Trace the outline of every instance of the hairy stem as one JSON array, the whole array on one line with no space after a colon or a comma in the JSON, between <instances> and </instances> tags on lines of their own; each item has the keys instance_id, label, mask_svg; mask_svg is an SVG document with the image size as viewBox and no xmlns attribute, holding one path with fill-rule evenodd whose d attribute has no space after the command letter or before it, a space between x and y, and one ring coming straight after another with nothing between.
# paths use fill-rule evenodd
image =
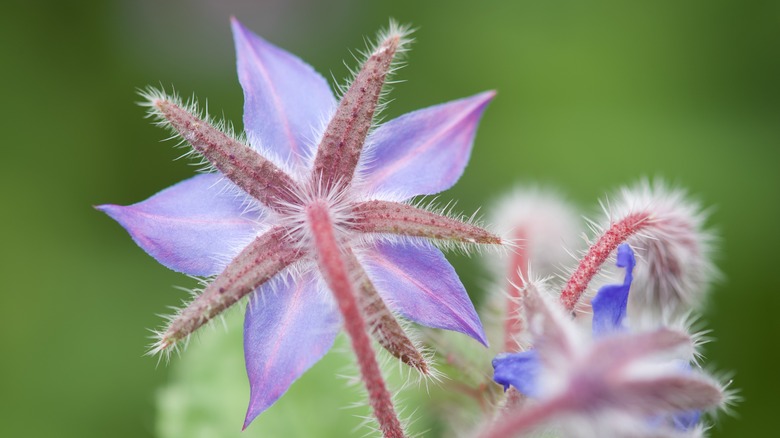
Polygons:
<instances>
[{"instance_id":1,"label":"hairy stem","mask_svg":"<svg viewBox=\"0 0 780 438\"><path fill-rule=\"evenodd\" d=\"M526 248L518 247L511 255L509 262L509 271L507 274L507 285L506 312L504 324L504 350L508 352L516 352L520 350L519 337L523 329L523 307L521 294L521 290L525 285L525 281L528 276L528 260ZM523 240L524 234L521 230L517 230L513 236L513 240L518 241Z\"/></svg>"},{"instance_id":2,"label":"hairy stem","mask_svg":"<svg viewBox=\"0 0 780 438\"><path fill-rule=\"evenodd\" d=\"M581 296L585 291L589 283L612 252L622 243L648 225L650 216L647 212L637 212L629 215L611 225L590 248L564 287L560 299L566 310L570 312L574 310Z\"/></svg>"},{"instance_id":3,"label":"hairy stem","mask_svg":"<svg viewBox=\"0 0 780 438\"><path fill-rule=\"evenodd\" d=\"M368 332L368 328L363 316L356 296L356 292L330 218L326 204L314 202L306 210L312 231L318 264L323 275L337 302L343 317L345 328L351 340L368 394L371 407L385 438L401 438L405 436L377 362Z\"/></svg>"}]
</instances>

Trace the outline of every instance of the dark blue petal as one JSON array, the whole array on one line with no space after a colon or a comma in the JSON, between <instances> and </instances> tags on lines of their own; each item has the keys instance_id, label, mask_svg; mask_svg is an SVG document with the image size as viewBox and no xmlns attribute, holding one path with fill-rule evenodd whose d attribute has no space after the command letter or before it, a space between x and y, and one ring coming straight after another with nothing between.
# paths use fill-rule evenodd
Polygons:
<instances>
[{"instance_id":1,"label":"dark blue petal","mask_svg":"<svg viewBox=\"0 0 780 438\"><path fill-rule=\"evenodd\" d=\"M623 321L625 317L629 291L633 278L632 272L636 262L633 252L628 244L621 244L617 250L617 266L626 268L626 271L623 284L602 286L591 302L593 313L592 329L595 336L598 336L622 330Z\"/></svg>"},{"instance_id":2,"label":"dark blue petal","mask_svg":"<svg viewBox=\"0 0 780 438\"><path fill-rule=\"evenodd\" d=\"M523 394L529 397L538 397L538 378L541 371L541 364L536 350L530 350L524 352L499 354L492 362L494 369L494 381L502 385L506 391L510 385L514 387Z\"/></svg>"}]
</instances>

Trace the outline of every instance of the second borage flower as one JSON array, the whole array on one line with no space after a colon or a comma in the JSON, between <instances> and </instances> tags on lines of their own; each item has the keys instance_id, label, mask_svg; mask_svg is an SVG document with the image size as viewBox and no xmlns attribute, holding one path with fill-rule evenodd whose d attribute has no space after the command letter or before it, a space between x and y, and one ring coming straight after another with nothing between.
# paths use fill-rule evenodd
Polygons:
<instances>
[{"instance_id":1,"label":"second borage flower","mask_svg":"<svg viewBox=\"0 0 780 438\"><path fill-rule=\"evenodd\" d=\"M244 333L245 358L252 393L244 427L285 392L290 384L325 354L343 324L350 337L375 416L385 436L404 435L378 367L369 334L392 354L423 373L429 372L426 360L401 327L394 314L431 327L458 331L486 344L482 325L456 273L431 240L460 244L502 245L502 239L476 225L413 206L409 199L446 190L459 179L467 163L480 116L494 95L493 91L413 112L375 127L374 116L397 54L404 51L408 31L391 24L337 103L326 81L298 58L266 42L233 19L239 77L245 96L244 117L247 145L200 116L196 108L153 89L146 93L150 114L184 140L216 170L182 182L132 206L103 205L99 207L125 227L140 246L167 267L192 275L217 277L160 332L154 351L165 351L249 294Z\"/></svg>"}]
</instances>

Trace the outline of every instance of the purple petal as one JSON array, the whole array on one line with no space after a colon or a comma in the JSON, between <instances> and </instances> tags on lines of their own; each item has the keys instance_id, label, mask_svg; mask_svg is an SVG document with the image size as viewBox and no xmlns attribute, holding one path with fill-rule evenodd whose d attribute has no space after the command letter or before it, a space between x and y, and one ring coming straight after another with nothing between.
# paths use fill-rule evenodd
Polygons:
<instances>
[{"instance_id":1,"label":"purple petal","mask_svg":"<svg viewBox=\"0 0 780 438\"><path fill-rule=\"evenodd\" d=\"M634 256L633 252L628 244L622 244L618 247L617 254L617 266L626 268L626 271L623 284L617 285L609 285L601 287L591 302L593 313L592 328L594 335L598 336L622 330L623 326L623 321L626 315L626 308L631 284L633 280L632 272L636 262Z\"/></svg>"},{"instance_id":2,"label":"purple petal","mask_svg":"<svg viewBox=\"0 0 780 438\"><path fill-rule=\"evenodd\" d=\"M483 111L495 94L491 91L406 114L382 125L371 134L369 141L373 146L372 153L368 154L364 171L368 190L377 193L392 193L401 195L406 199L412 196L434 194L450 188L461 176L469 159L478 123Z\"/></svg>"},{"instance_id":3,"label":"purple petal","mask_svg":"<svg viewBox=\"0 0 780 438\"><path fill-rule=\"evenodd\" d=\"M439 250L426 242L418 244L378 242L373 250L366 251L363 255L362 260L370 278L390 309L413 321L426 326L457 331L468 335L487 346L487 341L477 313L455 271Z\"/></svg>"},{"instance_id":4,"label":"purple petal","mask_svg":"<svg viewBox=\"0 0 780 438\"><path fill-rule=\"evenodd\" d=\"M243 202L232 190L228 189L229 182L223 181L219 174L206 174L193 177L168 188L139 203L130 206L102 205L96 208L106 213L126 228L135 242L148 253L168 268L191 275L208 276L220 272L226 265L261 228L257 220L246 214Z\"/></svg>"},{"instance_id":5,"label":"purple petal","mask_svg":"<svg viewBox=\"0 0 780 438\"><path fill-rule=\"evenodd\" d=\"M288 389L291 384L323 356L330 349L341 326L341 320L329 294L319 290L317 279L310 273L299 279L288 274L286 278L277 277L274 281L263 286L253 295L247 309L244 330L244 343L246 366L250 384L250 400L244 424L244 429L261 413L270 406Z\"/></svg>"},{"instance_id":6,"label":"purple petal","mask_svg":"<svg viewBox=\"0 0 780 438\"><path fill-rule=\"evenodd\" d=\"M523 394L529 397L538 397L538 379L542 368L538 355L535 350L529 350L524 352L498 355L492 362L494 369L494 381L502 385L506 391L510 385L514 387Z\"/></svg>"},{"instance_id":7,"label":"purple petal","mask_svg":"<svg viewBox=\"0 0 780 438\"><path fill-rule=\"evenodd\" d=\"M312 156L315 145L314 131L335 106L335 99L326 81L308 65L293 55L267 42L246 28L234 18L232 26L236 48L239 79L244 91L244 124L251 144L273 153L285 163L302 164L302 158Z\"/></svg>"}]
</instances>

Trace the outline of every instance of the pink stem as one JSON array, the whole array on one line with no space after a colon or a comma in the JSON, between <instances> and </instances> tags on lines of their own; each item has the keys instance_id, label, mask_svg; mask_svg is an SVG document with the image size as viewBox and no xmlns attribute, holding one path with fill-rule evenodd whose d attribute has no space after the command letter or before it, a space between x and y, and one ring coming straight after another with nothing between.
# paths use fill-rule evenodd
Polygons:
<instances>
[{"instance_id":1,"label":"pink stem","mask_svg":"<svg viewBox=\"0 0 780 438\"><path fill-rule=\"evenodd\" d=\"M569 313L573 311L589 283L609 256L618 246L650 223L648 212L639 212L628 215L619 221L614 223L610 227L590 248L565 286L561 294L561 302Z\"/></svg>"},{"instance_id":2,"label":"pink stem","mask_svg":"<svg viewBox=\"0 0 780 438\"><path fill-rule=\"evenodd\" d=\"M360 310L355 291L336 237L326 203L314 203L309 205L307 212L314 238L314 242L318 256L318 263L322 273L336 300L343 317L345 328L351 340L368 394L370 403L384 437L389 438L404 438L404 433L378 365L368 332L368 327Z\"/></svg>"},{"instance_id":3,"label":"pink stem","mask_svg":"<svg viewBox=\"0 0 780 438\"><path fill-rule=\"evenodd\" d=\"M522 317L523 307L521 300L521 291L528 274L528 260L525 248L519 248L512 254L509 265L506 306L507 312L504 327L504 350L510 352L515 352L520 351L520 345L517 337L522 333L523 327L523 321ZM513 237L516 242L522 240L524 233L518 230Z\"/></svg>"}]
</instances>

